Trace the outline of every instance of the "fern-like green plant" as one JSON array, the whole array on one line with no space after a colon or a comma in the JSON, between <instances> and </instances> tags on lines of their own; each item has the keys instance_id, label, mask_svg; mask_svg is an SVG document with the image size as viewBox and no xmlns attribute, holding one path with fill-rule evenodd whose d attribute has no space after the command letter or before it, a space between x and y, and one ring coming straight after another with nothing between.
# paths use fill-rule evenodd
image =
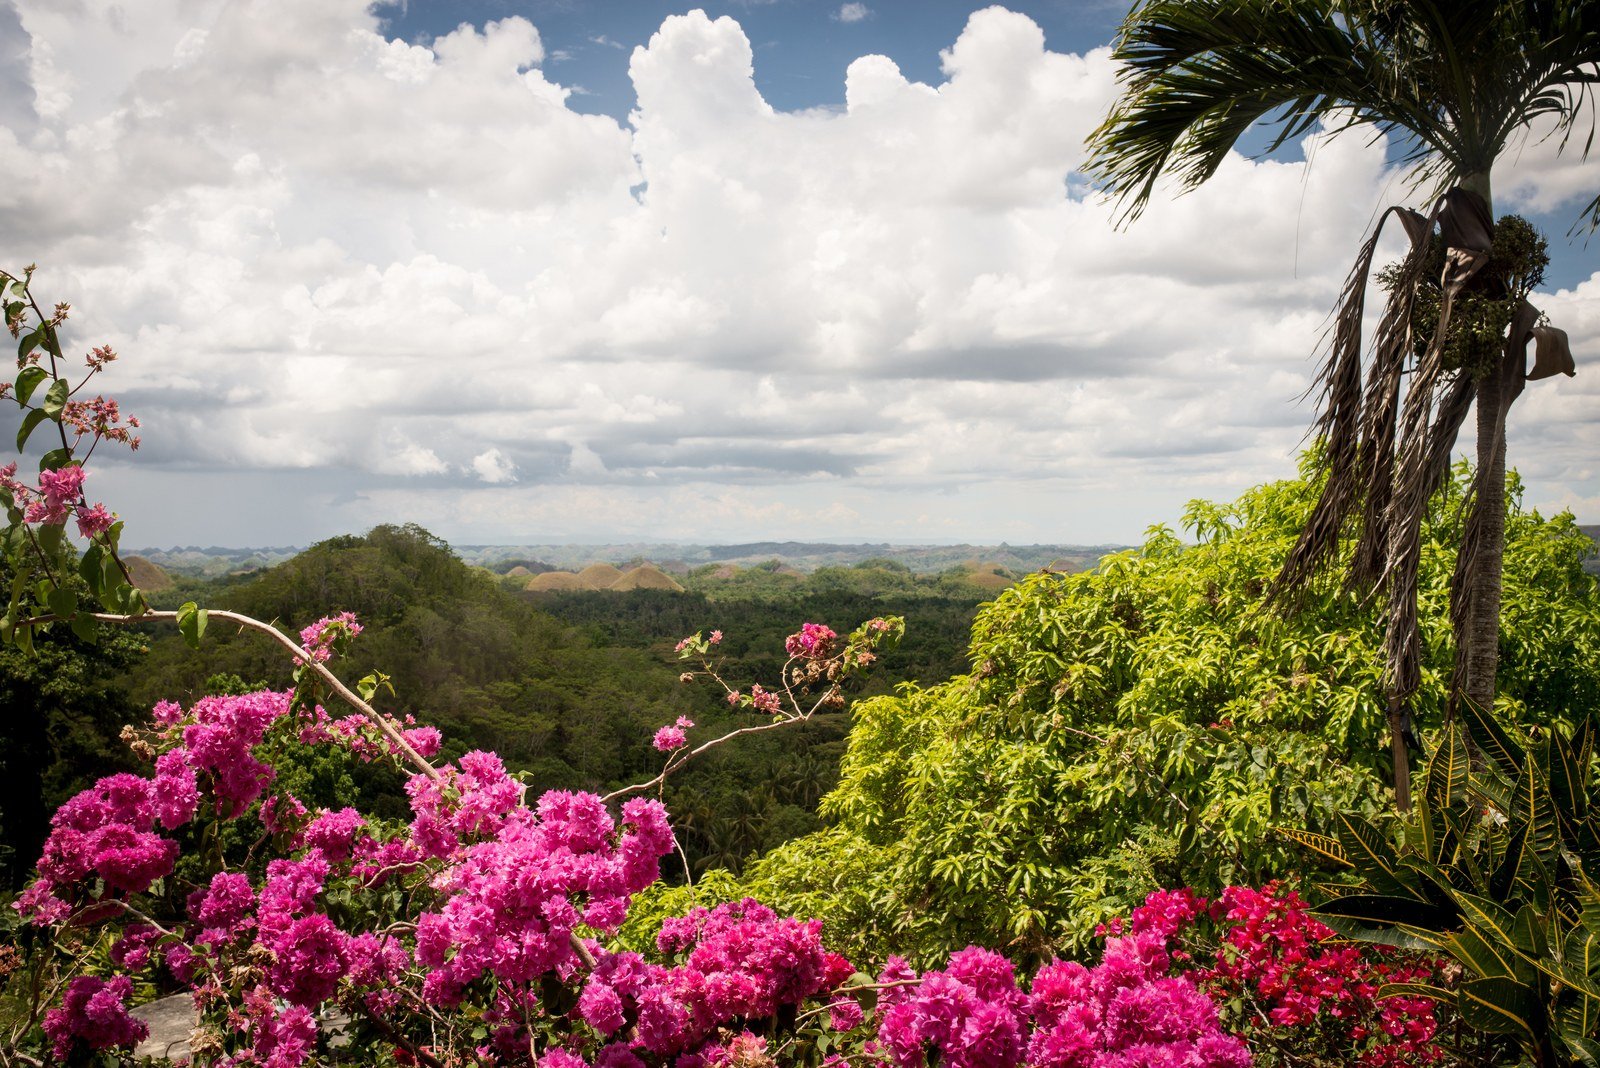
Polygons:
<instances>
[{"instance_id":1,"label":"fern-like green plant","mask_svg":"<svg viewBox=\"0 0 1600 1068\"><path fill-rule=\"evenodd\" d=\"M1426 995L1453 1003L1469 1027L1513 1038L1539 1067L1576 1064L1600 1068L1600 860L1600 806L1590 805L1597 731L1592 717L1585 717L1570 737L1551 729L1525 748L1479 707L1466 704L1459 724L1446 727L1402 835L1395 840L1359 816L1340 816L1337 836L1284 832L1303 845L1354 869L1362 884L1356 894L1345 892L1316 911L1322 920L1348 938L1449 955L1465 973L1455 990L1412 984L1392 986L1388 992Z\"/></svg>"}]
</instances>

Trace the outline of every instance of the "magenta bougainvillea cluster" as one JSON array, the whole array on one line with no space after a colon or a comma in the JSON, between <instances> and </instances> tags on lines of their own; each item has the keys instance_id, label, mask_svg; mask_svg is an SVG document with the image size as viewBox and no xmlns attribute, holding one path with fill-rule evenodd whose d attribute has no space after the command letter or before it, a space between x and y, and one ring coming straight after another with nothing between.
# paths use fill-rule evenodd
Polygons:
<instances>
[{"instance_id":1,"label":"magenta bougainvillea cluster","mask_svg":"<svg viewBox=\"0 0 1600 1068\"><path fill-rule=\"evenodd\" d=\"M300 633L300 644L310 655L313 660L326 663L342 645L361 633L363 628L352 612L344 612L325 617L302 629Z\"/></svg>"},{"instance_id":2,"label":"magenta bougainvillea cluster","mask_svg":"<svg viewBox=\"0 0 1600 1068\"><path fill-rule=\"evenodd\" d=\"M830 628L823 624L805 623L801 630L786 639L785 650L790 657L812 659L827 658L838 635Z\"/></svg>"},{"instance_id":3,"label":"magenta bougainvillea cluster","mask_svg":"<svg viewBox=\"0 0 1600 1068\"><path fill-rule=\"evenodd\" d=\"M642 1055L690 1068L725 1061L735 1025L770 1019L842 984L854 971L848 961L823 949L819 923L778 917L769 909L749 899L666 921L657 944L672 965L649 962L635 952L601 953L582 990L578 1005L580 1018L611 1043L599 1051L597 1063L633 1064Z\"/></svg>"},{"instance_id":4,"label":"magenta bougainvillea cluster","mask_svg":"<svg viewBox=\"0 0 1600 1068\"><path fill-rule=\"evenodd\" d=\"M24 522L49 526L64 525L69 515L76 514L79 534L87 540L109 529L115 518L101 502L90 506L82 499L82 486L87 473L82 467L73 466L41 471L36 486L30 486L17 478L17 463L11 463L0 468L0 486L10 491L16 507L24 509Z\"/></svg>"},{"instance_id":5,"label":"magenta bougainvillea cluster","mask_svg":"<svg viewBox=\"0 0 1600 1068\"><path fill-rule=\"evenodd\" d=\"M635 798L622 805L620 825L595 795L550 792L528 807L523 788L491 753L472 752L434 777L417 773L408 784L414 815L409 827L380 830L352 808L312 814L287 794L256 804L276 777L259 752L273 730L304 738L339 739L320 709L296 715L290 693L261 693L198 700L187 712L167 703L156 709L154 743L172 746L154 755L154 776L114 775L74 798L55 815L38 878L16 905L35 924L79 923L106 916L143 917L141 896L173 872L179 842L167 836L198 816L225 822L251 816L286 855L268 861L260 878L243 871L219 870L188 894L182 921L167 929L153 920L128 925L111 958L129 973L153 971L190 987L199 1006L226 1007L220 1018L249 1040L241 1045L219 1027L214 1050L237 1064L299 1065L316 1045L315 1011L336 998L385 1027L391 1014L426 1007L459 1007L471 991L496 991L483 1019L499 1022L488 1046L527 1042L525 1014L543 977L571 978L590 951L582 939L616 930L631 897L659 877L659 860L674 847L665 811L655 799ZM143 1036L143 1025L127 1017L128 973L106 980L80 976L44 1024L57 1053L125 1046ZM362 893L375 895L400 885L418 906L406 918L355 929L330 915L329 901Z\"/></svg>"},{"instance_id":6,"label":"magenta bougainvillea cluster","mask_svg":"<svg viewBox=\"0 0 1600 1068\"><path fill-rule=\"evenodd\" d=\"M951 1068L1003 1068L1025 1064L1047 1068L1248 1068L1252 1061L1245 1043L1223 1031L1216 1005L1187 978L1169 975L1169 961L1158 937L1134 935L1108 940L1101 962L1092 969L1076 962L1054 961L1038 969L1027 992L1019 988L1011 962L990 950L973 946L952 955L947 966L918 977L894 957L880 979L885 986L879 1035L882 1050L897 1068L926 1065L930 1052Z\"/></svg>"}]
</instances>

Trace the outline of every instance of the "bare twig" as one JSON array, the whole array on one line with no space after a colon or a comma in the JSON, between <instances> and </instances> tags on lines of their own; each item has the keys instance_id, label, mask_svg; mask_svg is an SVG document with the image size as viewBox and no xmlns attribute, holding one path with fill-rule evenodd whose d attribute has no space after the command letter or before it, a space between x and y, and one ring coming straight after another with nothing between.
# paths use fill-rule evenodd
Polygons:
<instances>
[{"instance_id":1,"label":"bare twig","mask_svg":"<svg viewBox=\"0 0 1600 1068\"><path fill-rule=\"evenodd\" d=\"M706 742L687 752L684 756L647 782L620 788L604 796L602 800L606 802L631 794L648 790L662 783L671 772L705 751L741 735L765 731L807 720L813 715L809 712L758 725L740 728Z\"/></svg>"},{"instance_id":2,"label":"bare twig","mask_svg":"<svg viewBox=\"0 0 1600 1068\"><path fill-rule=\"evenodd\" d=\"M417 1046L402 1034L379 1014L373 1011L363 1003L358 1001L358 1005L363 1015L393 1043L402 1047L419 1062L431 1068L446 1068L443 1063Z\"/></svg>"},{"instance_id":3,"label":"bare twig","mask_svg":"<svg viewBox=\"0 0 1600 1068\"><path fill-rule=\"evenodd\" d=\"M434 780L439 780L441 775L405 738L402 732L385 716L351 690L328 668L293 640L270 624L236 612L213 610L208 612L209 619L231 622L269 636L318 674L342 700L361 713L381 731L392 745L421 773ZM100 622L116 624L129 624L151 622L177 622L178 612L153 610L136 615L101 613L83 613ZM62 621L60 616L46 615L22 621L17 625Z\"/></svg>"}]
</instances>

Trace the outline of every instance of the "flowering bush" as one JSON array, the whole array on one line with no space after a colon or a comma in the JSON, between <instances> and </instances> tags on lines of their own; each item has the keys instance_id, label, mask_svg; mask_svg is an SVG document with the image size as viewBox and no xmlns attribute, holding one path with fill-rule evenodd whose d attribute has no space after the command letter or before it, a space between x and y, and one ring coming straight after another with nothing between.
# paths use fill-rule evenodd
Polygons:
<instances>
[{"instance_id":1,"label":"flowering bush","mask_svg":"<svg viewBox=\"0 0 1600 1068\"><path fill-rule=\"evenodd\" d=\"M1403 993L1382 996L1388 984L1444 985L1451 971L1445 961L1344 941L1312 915L1296 891L1277 882L1261 888L1229 887L1213 902L1187 889L1155 892L1127 918L1106 926L1106 933L1145 940L1225 1009L1224 1018L1230 1030L1248 1039L1260 1063L1388 1066L1438 1064L1448 1059L1434 1042L1445 1007L1431 999Z\"/></svg>"},{"instance_id":2,"label":"flowering bush","mask_svg":"<svg viewBox=\"0 0 1600 1068\"><path fill-rule=\"evenodd\" d=\"M410 1062L566 1065L761 1064L783 1051L797 1058L826 1046L902 1066L923 1064L930 1052L952 1066L1177 1064L1222 1068L1249 1064L1245 1047L1219 1030L1217 1008L1187 979L1166 974L1167 957L1149 932L1112 940L1098 969L1051 963L1024 993L1005 958L976 946L953 955L945 968L917 976L896 960L875 983L824 946L820 922L781 917L750 899L668 920L659 932L656 961L605 947L634 895L653 882L675 843L660 801L636 796L622 803L619 821L597 795L553 791L526 805L523 786L492 753L477 752L409 778L410 824L389 826L349 808L309 812L293 796L276 792L271 754L289 739L376 743L293 692L264 692L158 707L134 746L151 760L152 775L112 775L71 800L55 817L36 881L14 906L28 921L63 936L96 923L120 928L107 977L63 972L63 1003L46 1014L40 1032L55 1056L129 1046L146 1032L127 1012L132 982L153 980L190 989L203 1021L192 1042L196 1061L289 1068L307 1062L331 1037L320 1016L333 1003L351 1016L350 1036ZM158 915L183 832L243 820L281 855L215 871L187 890L177 916Z\"/></svg>"},{"instance_id":3,"label":"flowering bush","mask_svg":"<svg viewBox=\"0 0 1600 1068\"><path fill-rule=\"evenodd\" d=\"M671 946L686 958L668 965L604 947L675 844L661 800L643 796L686 760L732 735L783 726L842 703L842 681L900 633L900 621L875 620L848 636L808 623L777 687L730 695L767 720L688 750L689 719L661 728L655 744L668 758L660 776L607 797L551 791L529 804L524 783L491 752L469 752L447 767L432 766L440 733L381 714L369 703L388 682L377 673L348 688L330 668L363 628L347 611L315 621L292 638L268 624L229 612L214 614L272 636L293 660L295 688L158 704L147 727L124 733L150 773L107 776L55 814L34 881L12 906L33 930L25 957L7 947L0 976L28 993L0 1045L0 1063L79 1059L132 1046L148 1031L128 1010L136 982L190 990L201 1021L190 1041L195 1062L294 1068L328 1048L324 1012L336 1004L348 1017L343 1036L364 1056L432 1066L473 1062L632 1065L644 1057L690 1066L762 1055L765 1038L744 1031L751 1020L787 1013L842 982L853 969L821 951L818 924L778 918L754 904L683 921ZM0 276L8 326L20 341L18 378L0 389L25 410L19 448L37 427L54 427L61 446L45 453L36 485L19 480L15 463L0 471L0 499L9 521L2 544L15 579L0 636L28 651L34 633L62 623L89 640L99 623L171 621L197 647L211 615L191 603L174 612L151 612L117 553L121 525L83 496L84 460L103 439L134 445L113 401L70 401L113 355L96 348L79 383L69 382L57 332L68 309L45 316L27 293L32 273ZM304 745L340 745L362 760L392 760L410 768L408 824L370 818L351 807L313 811L280 785L280 761ZM709 657L721 634L679 646L720 682ZM63 532L73 515L87 547L75 555ZM324 709L335 698L356 710L340 719Z\"/></svg>"}]
</instances>

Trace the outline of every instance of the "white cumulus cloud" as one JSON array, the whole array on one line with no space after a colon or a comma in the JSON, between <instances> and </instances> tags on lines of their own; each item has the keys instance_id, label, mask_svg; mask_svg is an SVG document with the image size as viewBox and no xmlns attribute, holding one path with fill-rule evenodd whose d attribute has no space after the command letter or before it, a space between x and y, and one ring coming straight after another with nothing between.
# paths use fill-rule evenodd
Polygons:
<instances>
[{"instance_id":1,"label":"white cumulus cloud","mask_svg":"<svg viewBox=\"0 0 1600 1068\"><path fill-rule=\"evenodd\" d=\"M471 466L480 481L491 484L514 483L517 479L515 464L497 448L492 448L472 458Z\"/></svg>"},{"instance_id":2,"label":"white cumulus cloud","mask_svg":"<svg viewBox=\"0 0 1600 1068\"><path fill-rule=\"evenodd\" d=\"M518 16L461 28L425 46L387 38L366 0L147 0L133 19L112 0L12 0L27 46L0 62L0 84L29 86L32 102L0 115L0 196L0 263L40 262L39 293L81 308L70 335L79 348L109 340L125 355L106 382L147 425L137 462L110 461L97 485L140 541L294 542L329 532L297 509L256 509L257 498L297 478L342 501L337 523L413 518L456 540L643 535L729 541L776 536L1100 541L1131 538L1196 495L1232 496L1254 481L1287 475L1307 424L1312 353L1347 266L1378 208L1405 193L1379 142L1314 134L1304 162L1228 158L1208 185L1182 198L1159 192L1137 225L1117 231L1112 208L1085 190L1083 144L1119 88L1109 51L1055 54L1031 19L996 7L977 11L942 54L939 84L914 82L885 56L861 56L847 67L843 111L780 112L756 88L756 51L735 19L672 15L627 61L638 101L628 123L573 110L535 24ZM1600 277L1535 301L1572 335L1580 377L1532 384L1511 415L1510 460L1528 476L1530 504L1600 497L1592 360L1600 348ZM1573 210L1593 192L1597 171L1535 138L1494 177L1508 208ZM226 506L180 529L168 515L197 485L238 498L251 530L232 528Z\"/></svg>"}]
</instances>

